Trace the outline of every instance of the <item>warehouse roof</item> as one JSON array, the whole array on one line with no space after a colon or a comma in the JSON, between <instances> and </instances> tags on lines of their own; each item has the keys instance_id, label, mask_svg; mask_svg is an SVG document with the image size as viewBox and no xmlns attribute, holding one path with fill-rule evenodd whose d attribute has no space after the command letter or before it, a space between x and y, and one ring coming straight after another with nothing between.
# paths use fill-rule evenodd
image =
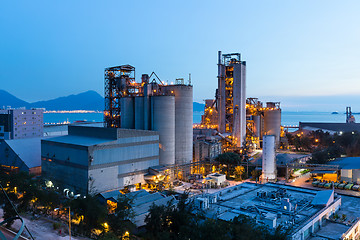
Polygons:
<instances>
[{"instance_id":1,"label":"warehouse roof","mask_svg":"<svg viewBox=\"0 0 360 240\"><path fill-rule=\"evenodd\" d=\"M335 160L328 163L328 164L333 165L339 165L341 169L360 169L360 157L347 157L343 158L339 158Z\"/></svg>"},{"instance_id":2,"label":"warehouse roof","mask_svg":"<svg viewBox=\"0 0 360 240\"><path fill-rule=\"evenodd\" d=\"M306 128L308 127L317 129L322 130L327 130L337 132L349 132L356 131L360 132L360 123L336 123L308 122L300 122L299 125L300 128Z\"/></svg>"},{"instance_id":3,"label":"warehouse roof","mask_svg":"<svg viewBox=\"0 0 360 240\"><path fill-rule=\"evenodd\" d=\"M78 136L70 135L65 135L67 136L62 136L51 138L49 138L45 140L42 141L46 142L48 142L46 141L61 143L70 144L82 146L91 146L108 142L115 141L114 139L110 139L91 137Z\"/></svg>"},{"instance_id":4,"label":"warehouse roof","mask_svg":"<svg viewBox=\"0 0 360 240\"><path fill-rule=\"evenodd\" d=\"M321 191L317 192L316 196L314 197L312 201L312 205L319 206L327 206L333 202L334 200L334 190L323 190L325 191Z\"/></svg>"},{"instance_id":5,"label":"warehouse roof","mask_svg":"<svg viewBox=\"0 0 360 240\"><path fill-rule=\"evenodd\" d=\"M29 168L37 167L41 166L41 138L25 138L27 139L23 139L5 140L5 141L9 146Z\"/></svg>"}]
</instances>

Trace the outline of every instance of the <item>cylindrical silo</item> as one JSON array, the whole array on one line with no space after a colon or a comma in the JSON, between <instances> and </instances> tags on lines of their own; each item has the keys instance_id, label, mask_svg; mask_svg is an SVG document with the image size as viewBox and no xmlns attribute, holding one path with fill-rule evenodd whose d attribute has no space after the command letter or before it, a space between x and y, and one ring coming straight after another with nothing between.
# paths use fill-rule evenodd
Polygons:
<instances>
[{"instance_id":1,"label":"cylindrical silo","mask_svg":"<svg viewBox=\"0 0 360 240\"><path fill-rule=\"evenodd\" d=\"M264 113L264 135L274 135L275 137L276 142L276 146L278 146L280 141L280 137L281 119L281 110L279 109L272 109L274 110L269 109L271 110L266 110Z\"/></svg>"},{"instance_id":2,"label":"cylindrical silo","mask_svg":"<svg viewBox=\"0 0 360 240\"><path fill-rule=\"evenodd\" d=\"M135 121L134 126L135 124L135 129L138 129L143 130L144 128L144 97L135 97L135 119L134 119Z\"/></svg>"},{"instance_id":3,"label":"cylindrical silo","mask_svg":"<svg viewBox=\"0 0 360 240\"><path fill-rule=\"evenodd\" d=\"M175 162L180 165L184 164L188 164L192 162L193 154L193 87L190 85L170 85L165 87L167 93L175 95L175 150Z\"/></svg>"},{"instance_id":4,"label":"cylindrical silo","mask_svg":"<svg viewBox=\"0 0 360 240\"><path fill-rule=\"evenodd\" d=\"M264 135L263 138L263 144L262 165L262 181L264 182L275 181L276 179L276 165L275 144L275 136L273 135Z\"/></svg>"},{"instance_id":5,"label":"cylindrical silo","mask_svg":"<svg viewBox=\"0 0 360 240\"><path fill-rule=\"evenodd\" d=\"M134 115L135 117L134 110L134 98L132 97L123 97L120 99L121 113L121 128L134 129Z\"/></svg>"},{"instance_id":6,"label":"cylindrical silo","mask_svg":"<svg viewBox=\"0 0 360 240\"><path fill-rule=\"evenodd\" d=\"M159 161L160 165L171 165L175 164L175 96L161 96L153 96L150 98L151 104L151 129L159 132L160 147L159 152Z\"/></svg>"},{"instance_id":7,"label":"cylindrical silo","mask_svg":"<svg viewBox=\"0 0 360 240\"><path fill-rule=\"evenodd\" d=\"M254 131L255 137L258 137L259 139L261 132L261 124L260 126L261 122L260 115L254 115L252 116L254 123Z\"/></svg>"}]
</instances>

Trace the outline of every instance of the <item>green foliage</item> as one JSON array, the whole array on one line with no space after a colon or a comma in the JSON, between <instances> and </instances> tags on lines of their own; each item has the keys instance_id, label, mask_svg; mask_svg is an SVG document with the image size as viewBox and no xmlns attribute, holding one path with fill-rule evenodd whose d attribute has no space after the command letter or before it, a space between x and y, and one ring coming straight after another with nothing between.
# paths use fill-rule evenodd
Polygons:
<instances>
[{"instance_id":1,"label":"green foliage","mask_svg":"<svg viewBox=\"0 0 360 240\"><path fill-rule=\"evenodd\" d=\"M108 233L105 233L98 238L100 240L118 240L122 238L118 238L115 233L111 232L106 232Z\"/></svg>"},{"instance_id":2,"label":"green foliage","mask_svg":"<svg viewBox=\"0 0 360 240\"><path fill-rule=\"evenodd\" d=\"M232 152L229 152L218 155L215 159L215 161L216 161L221 165L225 165L226 167L224 168L223 166L221 169L221 173L226 174L229 179L230 177L230 176L234 174L234 167L240 164L241 162L241 158L239 154Z\"/></svg>"},{"instance_id":3,"label":"green foliage","mask_svg":"<svg viewBox=\"0 0 360 240\"><path fill-rule=\"evenodd\" d=\"M259 180L260 175L261 177L262 172L259 170L253 169L255 170L251 171L251 180L255 181L258 180Z\"/></svg>"},{"instance_id":4,"label":"green foliage","mask_svg":"<svg viewBox=\"0 0 360 240\"><path fill-rule=\"evenodd\" d=\"M55 230L59 229L61 225L59 224L61 223L54 222L52 225L54 230Z\"/></svg>"},{"instance_id":5,"label":"green foliage","mask_svg":"<svg viewBox=\"0 0 360 240\"><path fill-rule=\"evenodd\" d=\"M228 152L221 154L216 157L215 160L221 164L237 165L238 164L241 162L241 159L239 155L235 153L231 152Z\"/></svg>"},{"instance_id":6,"label":"green foliage","mask_svg":"<svg viewBox=\"0 0 360 240\"><path fill-rule=\"evenodd\" d=\"M108 225L109 223L111 229L117 237L118 236L123 236L123 234L127 231L131 233L132 232L136 229L136 227L132 222L134 216L134 212L132 207L133 201L134 200L130 198L125 195L121 195L118 199L117 204L117 208L115 209L115 213L113 214L108 215Z\"/></svg>"},{"instance_id":7,"label":"green foliage","mask_svg":"<svg viewBox=\"0 0 360 240\"><path fill-rule=\"evenodd\" d=\"M72 218L81 219L79 224L76 229L82 234L90 236L92 229L103 229L103 224L106 220L107 212L106 206L100 204L98 200L93 196L89 195L84 198L80 198L70 201L70 206L73 213Z\"/></svg>"}]
</instances>

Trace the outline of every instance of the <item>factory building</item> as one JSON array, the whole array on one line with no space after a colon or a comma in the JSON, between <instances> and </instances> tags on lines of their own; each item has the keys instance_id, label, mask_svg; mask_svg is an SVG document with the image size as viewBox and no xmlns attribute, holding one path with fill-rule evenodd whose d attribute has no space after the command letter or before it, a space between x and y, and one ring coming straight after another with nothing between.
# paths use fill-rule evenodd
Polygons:
<instances>
[{"instance_id":1,"label":"factory building","mask_svg":"<svg viewBox=\"0 0 360 240\"><path fill-rule=\"evenodd\" d=\"M193 198L195 204L206 217L219 219L225 221L231 221L236 217L240 215L246 215L254 219L257 224L274 231L280 226L286 231L288 238L292 240L321 239L359 239L360 230L360 221L358 217L360 213L358 206L360 203L359 197L354 197L335 194L333 190L320 191L300 188L269 183L260 185L246 182L241 184L218 191L214 193L195 196ZM338 218L336 221L335 216L342 216L345 215L345 219Z\"/></svg>"},{"instance_id":2,"label":"factory building","mask_svg":"<svg viewBox=\"0 0 360 240\"><path fill-rule=\"evenodd\" d=\"M0 139L18 139L39 137L43 137L43 109L5 109L7 110L2 109L0 112L0 126L3 126L3 135L4 136L0 135Z\"/></svg>"},{"instance_id":3,"label":"factory building","mask_svg":"<svg viewBox=\"0 0 360 240\"><path fill-rule=\"evenodd\" d=\"M41 175L41 155L40 151L41 145L41 138L36 137L34 138L15 139L5 140L0 140L0 163L1 171L6 171L8 172L13 171L18 172L22 171L27 172L34 175Z\"/></svg>"},{"instance_id":4,"label":"factory building","mask_svg":"<svg viewBox=\"0 0 360 240\"><path fill-rule=\"evenodd\" d=\"M101 192L116 189L121 189L127 186L138 185L144 183L144 175L147 174L149 167L159 166L159 134L154 131L112 128L73 126L68 126L68 135L41 140L41 147L42 173L44 177L61 187L67 188L76 193L84 194Z\"/></svg>"},{"instance_id":5,"label":"factory building","mask_svg":"<svg viewBox=\"0 0 360 240\"><path fill-rule=\"evenodd\" d=\"M221 141L213 137L211 138L194 140L194 162L205 161L205 160L210 161L214 160L218 155L222 153L222 146Z\"/></svg>"},{"instance_id":6,"label":"factory building","mask_svg":"<svg viewBox=\"0 0 360 240\"><path fill-rule=\"evenodd\" d=\"M183 79L177 79L175 84L169 85L162 82L154 72L151 75L143 74L140 82L135 82L135 68L129 65L113 67L105 68L105 115L104 113L105 126L109 128L120 128L146 130L153 130L159 132L160 144L160 165L170 166L175 164L180 165L190 164L192 162L193 148L193 134L192 130L193 114L193 88L190 83L185 84ZM153 80L150 79L154 76Z\"/></svg>"}]
</instances>

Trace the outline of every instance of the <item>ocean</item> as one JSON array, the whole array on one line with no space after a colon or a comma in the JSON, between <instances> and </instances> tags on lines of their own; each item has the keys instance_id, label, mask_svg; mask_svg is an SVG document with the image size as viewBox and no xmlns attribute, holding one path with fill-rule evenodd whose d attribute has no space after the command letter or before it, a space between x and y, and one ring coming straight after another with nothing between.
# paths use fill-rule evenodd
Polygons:
<instances>
[{"instance_id":1,"label":"ocean","mask_svg":"<svg viewBox=\"0 0 360 240\"><path fill-rule=\"evenodd\" d=\"M281 118L282 125L297 125L301 122L345 122L345 118L346 118L344 113L334 114L329 113L331 112L289 112L283 111L282 114L282 120ZM103 113L44 113L44 124L56 124L68 122L72 123L76 121L82 121L99 122L103 121ZM200 123L201 119L202 112L194 112L193 119L193 123ZM358 115L355 115L355 119L356 119Z\"/></svg>"}]
</instances>

